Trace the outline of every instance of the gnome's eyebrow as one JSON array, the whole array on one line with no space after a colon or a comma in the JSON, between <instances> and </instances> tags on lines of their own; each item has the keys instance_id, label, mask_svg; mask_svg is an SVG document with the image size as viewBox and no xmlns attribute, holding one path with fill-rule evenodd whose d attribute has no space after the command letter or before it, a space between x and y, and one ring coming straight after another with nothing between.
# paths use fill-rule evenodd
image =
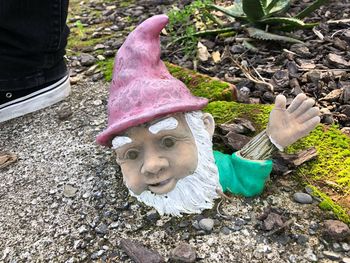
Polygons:
<instances>
[{"instance_id":1,"label":"gnome's eyebrow","mask_svg":"<svg viewBox=\"0 0 350 263\"><path fill-rule=\"evenodd\" d=\"M148 128L149 130L152 134L156 134L163 130L171 130L176 129L178 125L178 121L173 117L169 117L169 118L164 119L154 124L153 124Z\"/></svg>"},{"instance_id":2,"label":"gnome's eyebrow","mask_svg":"<svg viewBox=\"0 0 350 263\"><path fill-rule=\"evenodd\" d=\"M121 147L132 142L132 139L126 136L119 136L115 137L112 141L112 149L116 149Z\"/></svg>"}]
</instances>

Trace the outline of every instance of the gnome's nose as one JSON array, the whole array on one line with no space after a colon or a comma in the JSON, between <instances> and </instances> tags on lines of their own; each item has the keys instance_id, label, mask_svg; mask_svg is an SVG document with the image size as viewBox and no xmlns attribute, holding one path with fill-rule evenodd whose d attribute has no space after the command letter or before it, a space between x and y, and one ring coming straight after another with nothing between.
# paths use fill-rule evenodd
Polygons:
<instances>
[{"instance_id":1,"label":"gnome's nose","mask_svg":"<svg viewBox=\"0 0 350 263\"><path fill-rule=\"evenodd\" d=\"M141 168L141 173L146 176L150 177L155 176L160 176L163 170L169 167L169 163L167 159L159 156L158 157L157 153L149 154L151 153L146 153L145 155L143 164Z\"/></svg>"}]
</instances>

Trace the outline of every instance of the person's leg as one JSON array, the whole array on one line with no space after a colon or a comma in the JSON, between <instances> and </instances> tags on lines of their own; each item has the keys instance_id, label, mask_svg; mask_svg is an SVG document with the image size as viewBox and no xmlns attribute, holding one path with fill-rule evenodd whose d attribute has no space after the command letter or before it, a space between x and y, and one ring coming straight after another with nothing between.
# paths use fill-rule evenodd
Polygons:
<instances>
[{"instance_id":1,"label":"person's leg","mask_svg":"<svg viewBox=\"0 0 350 263\"><path fill-rule=\"evenodd\" d=\"M0 0L0 122L23 115L30 112L46 107L63 99L69 94L70 89L67 68L63 58L69 32L66 22L68 7L68 0Z\"/></svg>"}]
</instances>

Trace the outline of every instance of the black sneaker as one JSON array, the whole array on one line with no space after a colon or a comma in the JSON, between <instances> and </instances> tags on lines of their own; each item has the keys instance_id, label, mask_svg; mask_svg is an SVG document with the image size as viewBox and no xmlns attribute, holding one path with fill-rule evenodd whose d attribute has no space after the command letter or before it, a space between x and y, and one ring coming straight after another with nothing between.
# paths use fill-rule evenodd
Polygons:
<instances>
[{"instance_id":1,"label":"black sneaker","mask_svg":"<svg viewBox=\"0 0 350 263\"><path fill-rule=\"evenodd\" d=\"M68 96L70 92L70 86L69 77L68 75L52 83L47 84L44 86L32 88L31 89L19 90L12 92L7 91L5 92L0 92L0 123L23 115L36 111L54 104L62 100Z\"/></svg>"}]
</instances>

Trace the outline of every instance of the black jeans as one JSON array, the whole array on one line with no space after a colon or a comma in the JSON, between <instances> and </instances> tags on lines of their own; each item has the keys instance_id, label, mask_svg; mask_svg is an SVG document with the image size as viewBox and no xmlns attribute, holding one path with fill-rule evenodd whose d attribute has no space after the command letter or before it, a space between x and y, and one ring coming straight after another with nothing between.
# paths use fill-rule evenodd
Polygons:
<instances>
[{"instance_id":1,"label":"black jeans","mask_svg":"<svg viewBox=\"0 0 350 263\"><path fill-rule=\"evenodd\" d=\"M66 24L69 0L0 0L0 91L11 91L30 88L43 85L59 79L67 74L67 68L63 58L67 41L69 30Z\"/></svg>"}]
</instances>

